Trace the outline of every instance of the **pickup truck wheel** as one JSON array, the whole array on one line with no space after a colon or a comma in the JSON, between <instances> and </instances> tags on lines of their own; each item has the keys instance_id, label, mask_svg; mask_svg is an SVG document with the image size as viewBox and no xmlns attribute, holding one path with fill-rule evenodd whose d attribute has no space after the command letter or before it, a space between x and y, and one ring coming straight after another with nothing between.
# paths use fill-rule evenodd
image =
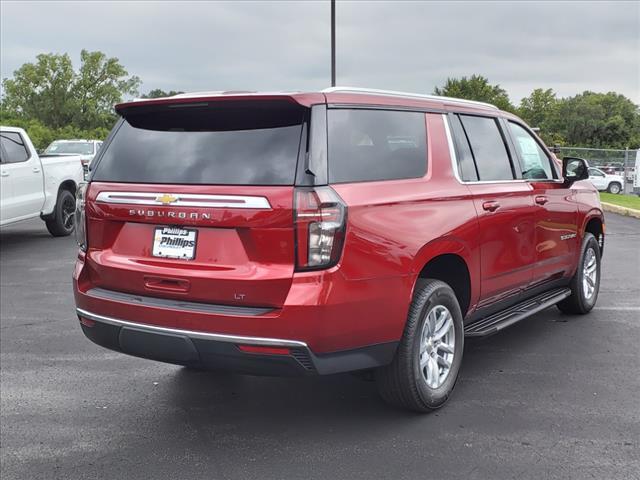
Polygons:
<instances>
[{"instance_id":1,"label":"pickup truck wheel","mask_svg":"<svg viewBox=\"0 0 640 480\"><path fill-rule=\"evenodd\" d=\"M590 233L586 233L583 240L580 258L576 272L570 283L571 293L569 297L557 304L558 308L564 313L577 314L586 314L593 308L596 302L599 290L600 278L600 249L596 238Z\"/></svg>"},{"instance_id":2,"label":"pickup truck wheel","mask_svg":"<svg viewBox=\"0 0 640 480\"><path fill-rule=\"evenodd\" d=\"M61 190L58 195L52 218L46 220L46 226L51 235L58 237L59 236L68 236L73 232L75 223L74 221L75 207L75 196L68 190Z\"/></svg>"},{"instance_id":3,"label":"pickup truck wheel","mask_svg":"<svg viewBox=\"0 0 640 480\"><path fill-rule=\"evenodd\" d=\"M620 184L616 182L613 182L609 184L608 189L607 189L609 193L615 194L619 194L621 191L621 186Z\"/></svg>"},{"instance_id":4,"label":"pickup truck wheel","mask_svg":"<svg viewBox=\"0 0 640 480\"><path fill-rule=\"evenodd\" d=\"M400 407L420 412L427 412L441 407L447 400L451 394L455 385L462 359L464 338L462 315L457 299L452 289L442 281L430 279L422 279L417 282L402 339L391 364L375 371L377 387L380 394L387 402Z\"/></svg>"}]
</instances>

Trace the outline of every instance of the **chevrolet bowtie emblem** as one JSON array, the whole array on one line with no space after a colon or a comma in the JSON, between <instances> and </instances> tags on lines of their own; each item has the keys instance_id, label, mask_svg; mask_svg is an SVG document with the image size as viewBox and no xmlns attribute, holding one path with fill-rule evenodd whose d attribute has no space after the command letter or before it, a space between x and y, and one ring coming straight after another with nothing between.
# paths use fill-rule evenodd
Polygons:
<instances>
[{"instance_id":1,"label":"chevrolet bowtie emblem","mask_svg":"<svg viewBox=\"0 0 640 480\"><path fill-rule=\"evenodd\" d=\"M168 205L175 202L179 200L179 197L174 196L170 194L163 194L163 195L156 197L155 201L161 203L165 205Z\"/></svg>"}]
</instances>

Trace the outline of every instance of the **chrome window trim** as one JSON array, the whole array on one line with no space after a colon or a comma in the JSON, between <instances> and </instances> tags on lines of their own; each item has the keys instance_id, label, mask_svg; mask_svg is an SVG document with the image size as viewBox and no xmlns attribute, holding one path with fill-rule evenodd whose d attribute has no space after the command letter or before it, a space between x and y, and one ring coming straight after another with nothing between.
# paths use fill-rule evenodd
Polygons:
<instances>
[{"instance_id":1,"label":"chrome window trim","mask_svg":"<svg viewBox=\"0 0 640 480\"><path fill-rule=\"evenodd\" d=\"M271 206L267 198L259 196L219 195L178 193L174 194L147 192L104 191L99 193L96 199L97 203L163 206L192 207L226 208L247 209L271 209ZM169 203L164 203L156 199L165 195L175 196L176 200Z\"/></svg>"},{"instance_id":2,"label":"chrome window trim","mask_svg":"<svg viewBox=\"0 0 640 480\"><path fill-rule=\"evenodd\" d=\"M458 182L465 185L488 184L501 184L524 183L530 183L527 179L498 180L476 181L465 181L461 179L459 174L457 158L448 120L448 114L442 114L449 150L452 169L455 177Z\"/></svg>"},{"instance_id":3,"label":"chrome window trim","mask_svg":"<svg viewBox=\"0 0 640 480\"><path fill-rule=\"evenodd\" d=\"M300 341L272 338L241 336L177 329L133 322L96 314L80 308L76 308L76 312L79 317L94 321L122 327L130 327L145 331L152 333L158 333L179 335L183 335L192 338L230 343L269 346L280 346L298 348L307 348L307 343Z\"/></svg>"}]
</instances>

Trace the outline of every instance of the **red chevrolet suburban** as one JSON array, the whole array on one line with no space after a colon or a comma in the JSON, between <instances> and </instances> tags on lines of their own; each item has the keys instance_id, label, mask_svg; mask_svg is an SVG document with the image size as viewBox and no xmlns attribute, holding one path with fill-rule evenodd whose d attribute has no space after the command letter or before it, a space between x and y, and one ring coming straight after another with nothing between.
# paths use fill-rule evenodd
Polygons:
<instances>
[{"instance_id":1,"label":"red chevrolet suburban","mask_svg":"<svg viewBox=\"0 0 640 480\"><path fill-rule=\"evenodd\" d=\"M520 119L489 104L449 98L365 89L333 88L313 93L216 92L128 102L115 107L121 118L92 164L88 183L79 189L76 215L79 252L73 277L77 313L84 334L95 343L123 353L191 367L270 375L320 375L351 371L372 371L383 399L418 412L439 408L452 393L462 360L464 338L490 335L554 304L566 313L583 314L592 310L598 295L605 226L598 194L589 182L586 161L564 157L561 171L546 146Z\"/></svg>"}]
</instances>

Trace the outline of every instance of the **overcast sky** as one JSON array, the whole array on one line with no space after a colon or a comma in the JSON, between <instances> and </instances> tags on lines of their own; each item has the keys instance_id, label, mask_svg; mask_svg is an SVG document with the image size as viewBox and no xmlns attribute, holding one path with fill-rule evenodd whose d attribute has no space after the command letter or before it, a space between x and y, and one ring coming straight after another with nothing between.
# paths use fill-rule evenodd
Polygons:
<instances>
[{"instance_id":1,"label":"overcast sky","mask_svg":"<svg viewBox=\"0 0 640 480\"><path fill-rule=\"evenodd\" d=\"M505 87L514 103L537 87L552 88L562 97L585 91L618 91L640 104L640 2L565 2L351 2L337 1L337 84L430 93L447 78L478 73ZM157 88L168 90L311 90L324 88L330 84L330 1L311 2L187 2L183 1L101 2L7 2L0 2L1 77L9 77L22 63L34 61L36 55L43 52L69 53L77 65L80 49L99 50L119 58L129 72L143 79L142 92Z\"/></svg>"}]
</instances>

